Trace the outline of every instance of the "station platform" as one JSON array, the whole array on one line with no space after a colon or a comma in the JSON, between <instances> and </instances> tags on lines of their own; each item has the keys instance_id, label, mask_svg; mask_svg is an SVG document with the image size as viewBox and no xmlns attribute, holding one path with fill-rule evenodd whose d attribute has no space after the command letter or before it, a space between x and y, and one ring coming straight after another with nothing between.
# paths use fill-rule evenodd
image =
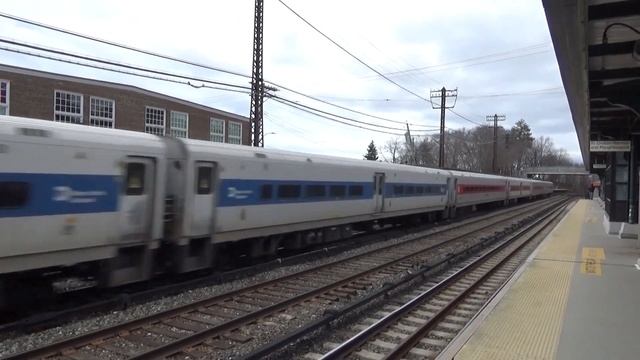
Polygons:
<instances>
[{"instance_id":1,"label":"station platform","mask_svg":"<svg viewBox=\"0 0 640 360\"><path fill-rule=\"evenodd\" d=\"M458 360L481 359L640 359L640 272L637 265L640 252L637 239L622 239L617 236L606 234L603 224L604 209L594 200L579 200L530 257L526 266L521 269L466 330L439 358L454 358Z\"/></svg>"}]
</instances>

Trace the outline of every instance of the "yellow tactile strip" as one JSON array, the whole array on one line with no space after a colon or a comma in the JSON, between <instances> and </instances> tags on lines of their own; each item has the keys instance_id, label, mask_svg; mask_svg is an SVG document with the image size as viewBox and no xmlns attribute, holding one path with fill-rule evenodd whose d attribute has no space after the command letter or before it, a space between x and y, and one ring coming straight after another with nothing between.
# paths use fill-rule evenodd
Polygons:
<instances>
[{"instance_id":1,"label":"yellow tactile strip","mask_svg":"<svg viewBox=\"0 0 640 360\"><path fill-rule=\"evenodd\" d=\"M585 200L580 200L563 220L552 232L542 245L536 257L547 259L543 261L533 261L493 311L456 356L455 360L480 359L551 359L555 357L572 276L581 235L584 218L590 202ZM546 261L552 259L569 261Z\"/></svg>"}]
</instances>

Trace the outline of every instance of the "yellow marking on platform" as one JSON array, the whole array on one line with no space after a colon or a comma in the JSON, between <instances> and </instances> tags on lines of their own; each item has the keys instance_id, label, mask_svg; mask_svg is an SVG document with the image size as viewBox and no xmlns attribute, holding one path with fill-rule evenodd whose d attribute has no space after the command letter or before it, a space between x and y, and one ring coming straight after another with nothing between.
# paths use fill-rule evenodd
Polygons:
<instances>
[{"instance_id":1,"label":"yellow marking on platform","mask_svg":"<svg viewBox=\"0 0 640 360\"><path fill-rule=\"evenodd\" d=\"M585 259L590 258L594 259L605 260L606 259L604 249L600 248L584 247L582 250L582 258Z\"/></svg>"},{"instance_id":2,"label":"yellow marking on platform","mask_svg":"<svg viewBox=\"0 0 640 360\"><path fill-rule=\"evenodd\" d=\"M602 276L602 261L605 260L605 254L603 248L596 248L584 247L582 251L582 257L581 272L584 274L594 275L598 276Z\"/></svg>"},{"instance_id":3,"label":"yellow marking on platform","mask_svg":"<svg viewBox=\"0 0 640 360\"><path fill-rule=\"evenodd\" d=\"M455 360L480 359L553 359L556 353L564 315L568 299L570 285L582 231L582 226L590 201L580 200L558 226L550 233L536 256L540 258L568 261L532 261L513 286L456 356Z\"/></svg>"},{"instance_id":4,"label":"yellow marking on platform","mask_svg":"<svg viewBox=\"0 0 640 360\"><path fill-rule=\"evenodd\" d=\"M591 275L602 276L602 267L600 261L597 259L589 258L587 259L583 259L583 261L581 265L581 272L585 274Z\"/></svg>"}]
</instances>

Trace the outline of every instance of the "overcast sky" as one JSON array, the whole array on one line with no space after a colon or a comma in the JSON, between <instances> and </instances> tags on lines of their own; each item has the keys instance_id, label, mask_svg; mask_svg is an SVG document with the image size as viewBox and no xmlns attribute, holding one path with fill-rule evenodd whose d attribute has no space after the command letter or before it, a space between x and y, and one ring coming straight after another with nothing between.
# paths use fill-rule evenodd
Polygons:
<instances>
[{"instance_id":1,"label":"overcast sky","mask_svg":"<svg viewBox=\"0 0 640 360\"><path fill-rule=\"evenodd\" d=\"M283 0L312 24L370 66L418 96L412 94L385 80L329 42L276 0L265 0L264 23L264 76L266 80L350 109L396 121L412 123L412 133L418 135L439 125L439 112L417 96L428 98L431 89L459 88L454 111L475 122L485 123L485 116L496 113L507 115L503 126L510 127L522 117L529 123L535 136L550 136L558 147L565 148L575 160L581 159L576 135L558 69L541 0L461 1ZM124 44L201 63L247 75L251 74L254 2L250 0L219 1L53 1L3 0L2 12ZM265 143L267 147L361 158L371 140L380 146L395 136L347 126L305 113L270 99L265 102ZM145 67L241 85L249 85L249 79L166 61L0 18L0 37ZM168 83L0 51L1 63L103 80L126 83L248 116L250 100L249 95ZM398 129L377 129L399 134L404 132L403 125L346 111L302 97L280 88L275 95L315 108L360 121ZM447 112L446 124L449 129L470 128L476 124Z\"/></svg>"}]
</instances>

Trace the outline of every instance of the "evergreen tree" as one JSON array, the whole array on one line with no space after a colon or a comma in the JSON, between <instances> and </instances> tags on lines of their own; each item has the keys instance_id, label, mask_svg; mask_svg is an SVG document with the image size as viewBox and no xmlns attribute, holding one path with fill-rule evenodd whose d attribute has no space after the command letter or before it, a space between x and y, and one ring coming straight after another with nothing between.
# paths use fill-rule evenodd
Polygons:
<instances>
[{"instance_id":1,"label":"evergreen tree","mask_svg":"<svg viewBox=\"0 0 640 360\"><path fill-rule=\"evenodd\" d=\"M373 140L370 143L367 148L367 152L364 156L364 159L367 160L371 160L375 161L378 160L378 152L374 143Z\"/></svg>"}]
</instances>

